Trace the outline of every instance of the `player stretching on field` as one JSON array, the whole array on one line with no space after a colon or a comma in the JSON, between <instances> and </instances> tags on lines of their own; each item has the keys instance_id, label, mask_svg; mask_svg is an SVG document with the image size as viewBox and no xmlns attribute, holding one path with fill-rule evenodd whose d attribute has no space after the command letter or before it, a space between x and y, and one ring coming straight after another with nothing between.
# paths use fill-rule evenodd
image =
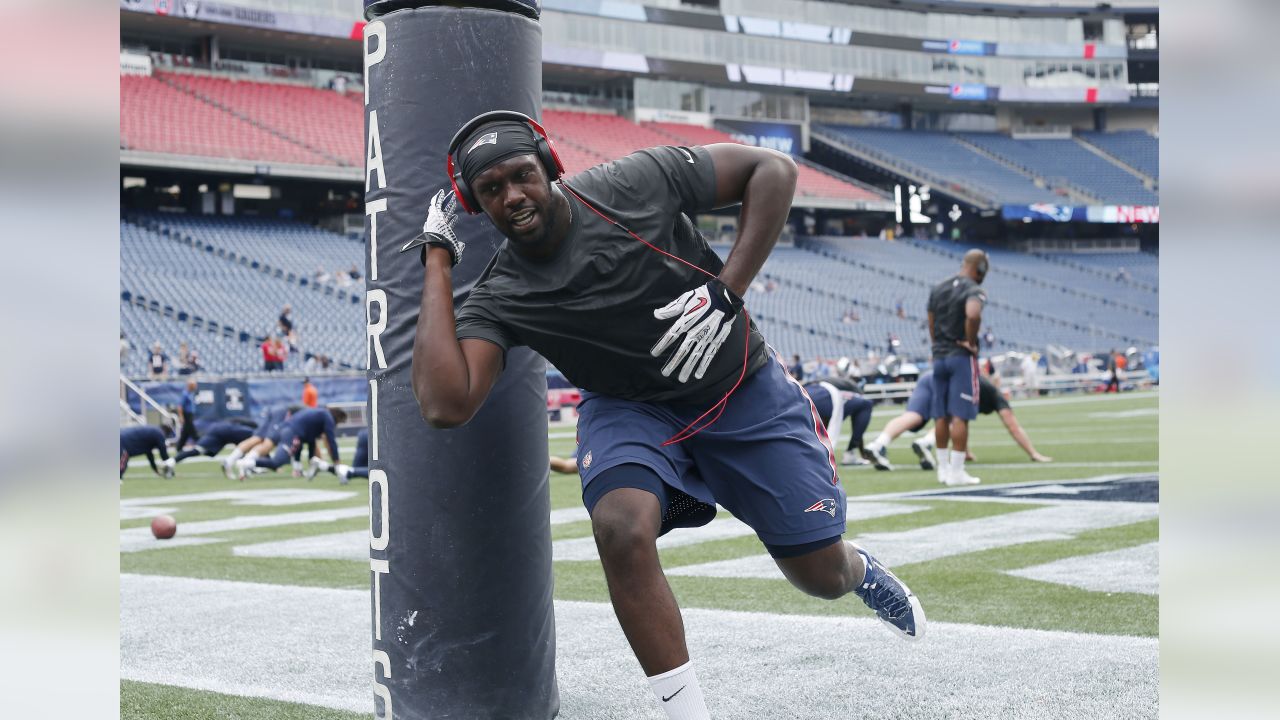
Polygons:
<instances>
[{"instance_id":1,"label":"player stretching on field","mask_svg":"<svg viewBox=\"0 0 1280 720\"><path fill-rule=\"evenodd\" d=\"M934 390L932 374L920 378L908 401L907 406L903 413L889 421L882 432L867 447L868 452L881 455L896 438L906 432L918 432L926 426L931 412ZM999 389L984 376L979 377L978 414L997 413L1011 436L1034 462L1052 462L1052 458L1038 452L1015 416L1010 405ZM934 447L934 433L926 433L912 442L912 449L919 458L922 469L931 470L935 467L932 451ZM973 460L971 453L967 459Z\"/></svg>"},{"instance_id":2,"label":"player stretching on field","mask_svg":"<svg viewBox=\"0 0 1280 720\"><path fill-rule=\"evenodd\" d=\"M970 485L980 483L979 479L968 474L964 466L968 444L968 423L977 416L979 390L977 357L982 308L986 302L986 294L980 288L990 265L985 252L973 248L965 254L960 272L938 284L931 292L928 303L928 329L933 348L933 401L930 416L934 419L938 458L938 481L948 485Z\"/></svg>"},{"instance_id":3,"label":"player stretching on field","mask_svg":"<svg viewBox=\"0 0 1280 720\"><path fill-rule=\"evenodd\" d=\"M293 412L300 410L303 406L290 406L266 410L261 421L250 437L239 443L223 461L224 472L228 479L237 479L237 463L242 459L251 459L256 461L258 457L270 455L274 448L282 428Z\"/></svg>"},{"instance_id":4,"label":"player stretching on field","mask_svg":"<svg viewBox=\"0 0 1280 720\"><path fill-rule=\"evenodd\" d=\"M138 426L120 429L120 458L119 469L121 482L128 465L129 458L138 455L145 455L153 471L158 475L168 478L174 477L175 461L169 457L166 447L164 431L154 426ZM159 453L162 462L158 467L153 452Z\"/></svg>"},{"instance_id":5,"label":"player stretching on field","mask_svg":"<svg viewBox=\"0 0 1280 720\"><path fill-rule=\"evenodd\" d=\"M837 445L844 418L849 417L851 426L851 434L840 465L857 466L872 464L872 459L863 450L863 436L870 423L873 407L872 402L857 392L846 390L829 381L805 384L805 388L828 432L833 450ZM877 469L893 469L882 459L875 463Z\"/></svg>"},{"instance_id":6,"label":"player stretching on field","mask_svg":"<svg viewBox=\"0 0 1280 720\"><path fill-rule=\"evenodd\" d=\"M311 481L318 472L330 472L338 477L341 485L349 484L351 477L359 477L368 478L368 440L369 432L367 428L361 430L357 438L357 443L353 460L351 465L328 462L317 456L310 457L310 466L306 473L306 478Z\"/></svg>"},{"instance_id":7,"label":"player stretching on field","mask_svg":"<svg viewBox=\"0 0 1280 720\"><path fill-rule=\"evenodd\" d=\"M303 446L311 446L313 457L315 443L322 435L326 442L323 447L327 450L330 460L335 463L339 461L339 452L336 440L336 425L346 420L346 412L336 407L306 408L293 413L281 427L274 451L270 456L254 458L247 456L236 463L239 479L243 480L256 468L273 471L288 463L292 463L294 477L301 477L303 472L300 457Z\"/></svg>"},{"instance_id":8,"label":"player stretching on field","mask_svg":"<svg viewBox=\"0 0 1280 720\"><path fill-rule=\"evenodd\" d=\"M422 236L403 249L421 249L426 274L413 354L412 383L422 414L434 427L457 427L472 418L496 382L508 348L525 345L547 358L583 391L578 427L583 500L589 513L615 613L655 695L671 719L709 718L689 655L679 608L660 567L655 539L673 528L706 524L719 503L754 529L791 583L808 594L833 600L853 591L900 635L917 639L925 629L925 615L907 587L865 551L844 540L846 500L821 423L801 386L790 377L746 316L740 298L768 255L785 222L798 175L794 160L774 151L734 144L646 149L557 183L561 169L540 128L513 112L477 117L461 129L448 149L458 188L452 198L443 189L433 198ZM487 217L506 239L454 319L450 273L464 248L452 231L455 199ZM741 202L738 241L723 264L686 216Z\"/></svg>"},{"instance_id":9,"label":"player stretching on field","mask_svg":"<svg viewBox=\"0 0 1280 720\"><path fill-rule=\"evenodd\" d=\"M245 441L252 435L255 425L251 420L241 419L212 422L199 437L194 447L182 450L174 457L177 463L194 456L202 454L213 458L228 444L235 445Z\"/></svg>"}]
</instances>

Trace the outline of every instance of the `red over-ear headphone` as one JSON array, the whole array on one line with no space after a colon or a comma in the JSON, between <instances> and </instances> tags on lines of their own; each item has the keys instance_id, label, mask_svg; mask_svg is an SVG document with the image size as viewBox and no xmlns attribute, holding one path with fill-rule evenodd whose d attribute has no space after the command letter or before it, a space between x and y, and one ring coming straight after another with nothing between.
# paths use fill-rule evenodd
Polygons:
<instances>
[{"instance_id":1,"label":"red over-ear headphone","mask_svg":"<svg viewBox=\"0 0 1280 720\"><path fill-rule=\"evenodd\" d=\"M479 127L492 122L505 120L524 123L534 129L536 153L550 180L555 182L565 173L564 167L556 152L546 131L539 123L523 113L507 110L498 110L484 113L475 117L462 126L453 137L448 146L447 169L455 196L463 209L469 214L479 214L481 211L470 188L463 178L460 172L456 172L454 156L460 144Z\"/></svg>"}]
</instances>

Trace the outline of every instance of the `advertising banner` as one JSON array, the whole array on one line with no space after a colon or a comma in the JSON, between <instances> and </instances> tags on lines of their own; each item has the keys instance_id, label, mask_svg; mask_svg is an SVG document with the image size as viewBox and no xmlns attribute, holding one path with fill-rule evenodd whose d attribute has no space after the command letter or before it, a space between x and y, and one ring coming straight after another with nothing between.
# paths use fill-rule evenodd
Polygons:
<instances>
[{"instance_id":1,"label":"advertising banner","mask_svg":"<svg viewBox=\"0 0 1280 720\"><path fill-rule=\"evenodd\" d=\"M1003 219L1009 221L1040 222L1072 222L1117 223L1129 224L1133 223L1154 224L1159 223L1159 206L1110 205L1098 206L1077 206L1040 203L1027 205L1003 205L1002 210Z\"/></svg>"},{"instance_id":2,"label":"advertising banner","mask_svg":"<svg viewBox=\"0 0 1280 720\"><path fill-rule=\"evenodd\" d=\"M745 144L773 149L784 153L798 156L803 154L803 133L800 125L780 122L768 122L737 120L716 120L716 126L733 136L737 140Z\"/></svg>"}]
</instances>

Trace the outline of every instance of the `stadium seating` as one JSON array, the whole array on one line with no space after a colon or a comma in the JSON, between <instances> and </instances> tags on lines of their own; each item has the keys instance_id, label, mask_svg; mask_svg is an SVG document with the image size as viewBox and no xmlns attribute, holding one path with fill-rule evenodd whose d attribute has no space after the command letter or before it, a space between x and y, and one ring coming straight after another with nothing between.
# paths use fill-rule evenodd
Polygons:
<instances>
[{"instance_id":1,"label":"stadium seating","mask_svg":"<svg viewBox=\"0 0 1280 720\"><path fill-rule=\"evenodd\" d=\"M1093 132L1081 132L1077 137L1154 179L1159 179L1159 142L1157 138L1141 130L1131 130L1105 133Z\"/></svg>"},{"instance_id":2,"label":"stadium seating","mask_svg":"<svg viewBox=\"0 0 1280 720\"><path fill-rule=\"evenodd\" d=\"M359 95L349 93L342 95L330 90L290 84L259 82L189 74L167 74L165 79L221 106L263 127L287 136L315 151L324 154L329 162L358 167L364 163L360 140L364 121Z\"/></svg>"},{"instance_id":3,"label":"stadium seating","mask_svg":"<svg viewBox=\"0 0 1280 720\"><path fill-rule=\"evenodd\" d=\"M874 201L883 199L881 194L832 175L830 171L806 160L797 157L799 169L796 193L801 198L830 198L857 201ZM715 129L698 126L665 122L649 122L641 124L683 144L694 145L738 142L730 135Z\"/></svg>"},{"instance_id":4,"label":"stadium seating","mask_svg":"<svg viewBox=\"0 0 1280 720\"><path fill-rule=\"evenodd\" d=\"M1158 205L1159 201L1155 193L1145 187L1139 178L1112 162L1091 151L1073 139L1016 139L996 133L962 133L955 136L985 150L1054 185L1067 185L1080 190L1106 204Z\"/></svg>"},{"instance_id":5,"label":"stadium seating","mask_svg":"<svg viewBox=\"0 0 1280 720\"><path fill-rule=\"evenodd\" d=\"M173 355L180 341L189 340L202 356L207 369L217 372L234 372L261 367L260 338L273 331L281 306L291 304L302 351L330 356L341 367L362 367L365 361L364 314L359 294L309 282L306 269L285 270L300 257L296 248L283 249L301 237L310 237L306 259L325 258L344 269L361 260L360 245L350 239L282 221L258 221L145 214L121 221L121 307L134 307L126 332L148 344L159 339ZM238 350L220 341L206 348L201 331L236 343ZM285 368L299 369L303 359L294 353Z\"/></svg>"},{"instance_id":6,"label":"stadium seating","mask_svg":"<svg viewBox=\"0 0 1280 720\"><path fill-rule=\"evenodd\" d=\"M120 142L122 148L162 153L208 156L246 160L262 160L306 164L331 164L326 157L269 131L183 90L165 80L166 75L159 74L150 77L121 75L120 80Z\"/></svg>"},{"instance_id":7,"label":"stadium seating","mask_svg":"<svg viewBox=\"0 0 1280 720\"><path fill-rule=\"evenodd\" d=\"M1015 271L1010 261L1017 253L993 251L992 270L985 283L992 299L984 316L984 327L991 330L1003 348L1038 349L1051 342L1073 348L1096 349L1113 344L1140 345L1154 344L1158 335L1158 315L1153 309L1117 302L1104 292L1116 284L1101 276L1089 276L1093 284L1084 287L1038 281L1038 277L1049 277L1047 261L1023 254L1035 268L1025 264ZM800 242L816 251L867 271L849 279L858 283L858 298L892 306L901 300L909 316L923 315L927 294L932 285L958 269L960 255L936 242L924 247L908 242L887 242L872 238L805 238Z\"/></svg>"},{"instance_id":8,"label":"stadium seating","mask_svg":"<svg viewBox=\"0 0 1280 720\"><path fill-rule=\"evenodd\" d=\"M1059 203L1064 201L1063 195L1035 184L1032 178L973 150L946 133L914 132L833 125L814 125L819 137L824 134L845 145L874 157L908 176L913 176L934 182L942 190L957 189L986 198L991 204L1008 203Z\"/></svg>"},{"instance_id":9,"label":"stadium seating","mask_svg":"<svg viewBox=\"0 0 1280 720\"><path fill-rule=\"evenodd\" d=\"M826 138L872 158L902 175L932 183L940 189L983 198L989 205L1046 203L1073 204L1085 203L1159 205L1158 195L1144 185L1142 179L1117 164L1090 150L1085 143L1072 139L1018 140L999 133L952 133L894 130L833 125L814 125L816 139ZM1105 135L1085 134L1085 140L1138 170L1154 175L1158 150L1154 138L1141 132Z\"/></svg>"}]
</instances>

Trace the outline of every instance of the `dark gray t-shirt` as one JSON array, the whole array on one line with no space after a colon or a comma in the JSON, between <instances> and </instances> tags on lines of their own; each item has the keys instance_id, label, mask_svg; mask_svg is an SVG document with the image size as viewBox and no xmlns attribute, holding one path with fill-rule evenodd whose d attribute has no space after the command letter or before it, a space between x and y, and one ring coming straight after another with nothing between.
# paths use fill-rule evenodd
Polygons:
<instances>
[{"instance_id":1,"label":"dark gray t-shirt","mask_svg":"<svg viewBox=\"0 0 1280 720\"><path fill-rule=\"evenodd\" d=\"M931 291L928 303L928 311L933 313L933 357L937 358L961 355L968 355L968 351L956 343L966 338L965 327L965 306L970 298L976 298L985 306L987 298L986 293L972 280L960 274L944 280Z\"/></svg>"},{"instance_id":2,"label":"dark gray t-shirt","mask_svg":"<svg viewBox=\"0 0 1280 720\"><path fill-rule=\"evenodd\" d=\"M571 383L588 391L626 399L652 402L713 403L732 388L742 372L748 329L740 316L701 381L691 376L687 383L660 374L665 358L653 358L649 351L675 320L655 320L652 312L689 290L704 284L712 277L658 252L613 225L566 191L572 214L571 229L554 259L541 263L524 260L504 242L457 315L457 337L489 340L505 350L521 345L532 348L559 369ZM716 275L724 265L686 216L714 206L715 176L711 158L704 148L657 147L639 151L610 163L591 168L564 183L596 209L660 249ZM752 323L746 361L748 377L768 360L763 337Z\"/></svg>"}]
</instances>

